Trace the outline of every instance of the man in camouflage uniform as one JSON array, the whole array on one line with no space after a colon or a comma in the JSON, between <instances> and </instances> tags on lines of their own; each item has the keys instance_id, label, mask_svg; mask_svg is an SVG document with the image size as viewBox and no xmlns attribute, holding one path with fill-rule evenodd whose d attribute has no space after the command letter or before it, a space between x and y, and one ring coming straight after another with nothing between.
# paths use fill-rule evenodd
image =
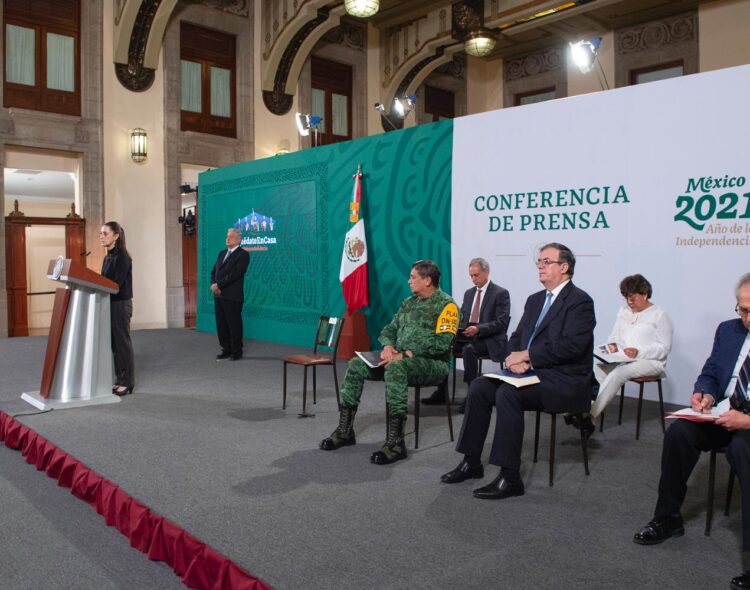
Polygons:
<instances>
[{"instance_id":1,"label":"man in camouflage uniform","mask_svg":"<svg viewBox=\"0 0 750 590\"><path fill-rule=\"evenodd\" d=\"M404 433L408 400L408 386L416 384L438 384L448 376L451 346L459 324L459 310L453 299L439 288L440 271L433 261L416 261L410 272L409 285L413 294L403 302L393 319L382 331L379 340L383 347L380 366L372 369L356 356L349 362L341 394L342 400L339 425L331 435L319 443L322 450L335 450L341 447L356 444L353 423L365 380L384 380L389 411L387 438L381 449L371 455L371 462L378 464L388 464L407 457Z\"/></svg>"}]
</instances>

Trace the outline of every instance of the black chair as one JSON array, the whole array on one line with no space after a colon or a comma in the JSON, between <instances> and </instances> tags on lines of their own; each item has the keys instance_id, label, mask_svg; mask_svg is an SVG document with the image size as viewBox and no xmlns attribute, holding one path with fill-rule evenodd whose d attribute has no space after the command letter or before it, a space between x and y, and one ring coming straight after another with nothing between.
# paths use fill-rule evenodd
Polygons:
<instances>
[{"instance_id":1,"label":"black chair","mask_svg":"<svg viewBox=\"0 0 750 590\"><path fill-rule=\"evenodd\" d=\"M419 449L419 430L421 403L421 389L425 387L430 387L444 384L447 386L447 376L439 383L428 383L414 384L410 383L409 386L414 388L414 396L413 400L414 410L414 423L415 449ZM454 442L454 434L452 421L451 402L446 395L446 414L449 428L450 440ZM386 402L386 430L390 413L389 404Z\"/></svg>"},{"instance_id":2,"label":"black chair","mask_svg":"<svg viewBox=\"0 0 750 590\"><path fill-rule=\"evenodd\" d=\"M286 409L287 387L287 364L299 365L303 367L303 409L299 417L311 417L315 414L306 414L307 384L307 368L312 366L313 374L313 403L316 404L316 367L328 365L332 366L338 407L340 411L340 402L336 363L337 351L344 319L330 316L320 316L315 338L313 353L309 355L290 355L283 359L284 370L283 375L283 403L282 408ZM332 350L329 355L318 354L319 347L324 347Z\"/></svg>"},{"instance_id":3,"label":"black chair","mask_svg":"<svg viewBox=\"0 0 750 590\"><path fill-rule=\"evenodd\" d=\"M553 486L556 436L556 418L558 413L545 410L543 412L551 416L550 452L549 459L549 487ZM538 463L538 449L540 425L540 418L542 411L538 409L536 416L533 463ZM582 431L580 431L582 453L583 453L584 466L586 477L590 474L589 470L588 459L587 439ZM583 421L583 413L578 413L573 416L577 416L579 421Z\"/></svg>"},{"instance_id":4,"label":"black chair","mask_svg":"<svg viewBox=\"0 0 750 590\"><path fill-rule=\"evenodd\" d=\"M710 536L713 515L715 484L716 458L717 453L726 454L726 447L718 449L712 449L710 452L708 492L706 520L704 534L706 536ZM730 507L735 475L734 469L730 469L728 479L724 515L728 517Z\"/></svg>"},{"instance_id":5,"label":"black chair","mask_svg":"<svg viewBox=\"0 0 750 590\"><path fill-rule=\"evenodd\" d=\"M648 376L644 377L636 377L628 381L639 384L639 393L637 409L636 428L636 440L639 440L642 410L644 387L646 383L656 382L658 386L659 406L661 424L663 433L665 432L665 423L664 416L665 414L663 401L662 380L664 376L659 377L655 376ZM619 409L618 424L622 424L622 418L625 387L623 383L620 393L620 402ZM604 411L600 415L600 432L603 432L604 416Z\"/></svg>"}]
</instances>

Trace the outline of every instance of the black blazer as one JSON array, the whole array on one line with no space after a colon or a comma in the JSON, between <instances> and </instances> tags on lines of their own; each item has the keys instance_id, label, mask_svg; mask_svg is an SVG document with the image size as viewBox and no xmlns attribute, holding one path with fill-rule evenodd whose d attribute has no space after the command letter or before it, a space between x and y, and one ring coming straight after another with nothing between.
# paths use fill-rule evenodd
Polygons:
<instances>
[{"instance_id":1,"label":"black blazer","mask_svg":"<svg viewBox=\"0 0 750 590\"><path fill-rule=\"evenodd\" d=\"M239 246L235 251L231 253L225 263L224 260L228 249L222 250L219 254L211 273L211 284L216 283L221 292L217 297L230 301L240 302L244 302L244 278L249 262L249 253Z\"/></svg>"},{"instance_id":2,"label":"black blazer","mask_svg":"<svg viewBox=\"0 0 750 590\"><path fill-rule=\"evenodd\" d=\"M510 319L510 297L508 291L490 281L482 297L478 323L479 333L476 338L486 340L488 352L493 361L501 362L507 357L508 351L507 331ZM468 326L476 292L476 286L466 290L461 308L462 321L459 329L464 329Z\"/></svg>"},{"instance_id":3,"label":"black blazer","mask_svg":"<svg viewBox=\"0 0 750 590\"><path fill-rule=\"evenodd\" d=\"M539 327L529 350L532 368L540 378L541 383L532 387L539 387L545 409L556 412L584 412L590 409L593 378L593 333L596 323L593 299L570 282L562 290L556 298ZM546 289L529 296L525 305L523 316L509 341L510 351L525 350L546 299Z\"/></svg>"}]
</instances>

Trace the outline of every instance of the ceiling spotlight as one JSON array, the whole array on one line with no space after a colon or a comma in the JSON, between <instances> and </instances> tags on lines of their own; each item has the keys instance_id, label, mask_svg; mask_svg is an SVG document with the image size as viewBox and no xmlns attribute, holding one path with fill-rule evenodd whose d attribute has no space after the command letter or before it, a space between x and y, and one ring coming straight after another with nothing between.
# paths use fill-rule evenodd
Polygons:
<instances>
[{"instance_id":1,"label":"ceiling spotlight","mask_svg":"<svg viewBox=\"0 0 750 590\"><path fill-rule=\"evenodd\" d=\"M296 113L295 118L298 129L301 136L309 136L311 128L317 130L322 120L320 116Z\"/></svg>"},{"instance_id":2,"label":"ceiling spotlight","mask_svg":"<svg viewBox=\"0 0 750 590\"><path fill-rule=\"evenodd\" d=\"M581 72L585 74L591 71L597 58L598 49L601 43L601 37L595 37L589 40L582 40L575 43L570 42L571 54L574 62Z\"/></svg>"},{"instance_id":3,"label":"ceiling spotlight","mask_svg":"<svg viewBox=\"0 0 750 590\"><path fill-rule=\"evenodd\" d=\"M416 95L412 94L413 95L406 95L402 97L394 99L394 110L397 115L401 118L405 118L412 110L415 104L417 99Z\"/></svg>"},{"instance_id":4,"label":"ceiling spotlight","mask_svg":"<svg viewBox=\"0 0 750 590\"><path fill-rule=\"evenodd\" d=\"M475 57L482 57L491 53L496 44L496 40L495 35L488 29L483 28L470 32L464 40L464 48L466 53Z\"/></svg>"},{"instance_id":5,"label":"ceiling spotlight","mask_svg":"<svg viewBox=\"0 0 750 590\"><path fill-rule=\"evenodd\" d=\"M349 15L362 18L366 18L372 16L378 12L380 4L379 0L345 0L344 4L346 11Z\"/></svg>"}]
</instances>

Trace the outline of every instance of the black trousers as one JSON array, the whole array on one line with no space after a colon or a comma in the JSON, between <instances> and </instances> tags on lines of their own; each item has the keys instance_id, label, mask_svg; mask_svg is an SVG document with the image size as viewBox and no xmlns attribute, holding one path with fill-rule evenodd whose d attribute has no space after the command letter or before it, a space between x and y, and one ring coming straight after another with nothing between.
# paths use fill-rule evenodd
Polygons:
<instances>
[{"instance_id":1,"label":"black trousers","mask_svg":"<svg viewBox=\"0 0 750 590\"><path fill-rule=\"evenodd\" d=\"M215 300L215 312L218 338L223 353L235 355L241 355L243 348L243 333L242 312L243 302L226 300L216 296Z\"/></svg>"},{"instance_id":2,"label":"black trousers","mask_svg":"<svg viewBox=\"0 0 750 590\"><path fill-rule=\"evenodd\" d=\"M132 299L110 301L111 329L111 346L113 354L115 378L115 385L129 387L134 387L134 361L132 345L130 334L130 322L132 315Z\"/></svg>"},{"instance_id":3,"label":"black trousers","mask_svg":"<svg viewBox=\"0 0 750 590\"><path fill-rule=\"evenodd\" d=\"M521 455L524 433L524 411L544 410L539 386L529 386L520 390L508 384L480 376L471 383L467 400L464 420L457 444L457 451L465 455L480 458L488 431L493 407L496 407L497 417L489 463L520 471Z\"/></svg>"},{"instance_id":4,"label":"black trousers","mask_svg":"<svg viewBox=\"0 0 750 590\"><path fill-rule=\"evenodd\" d=\"M750 430L730 432L712 423L698 423L677 419L668 429L664 437L658 497L654 517L658 518L679 512L687 492L687 482L702 452L725 447L727 459L739 479L741 496L742 518L743 550L750 551Z\"/></svg>"},{"instance_id":5,"label":"black trousers","mask_svg":"<svg viewBox=\"0 0 750 590\"><path fill-rule=\"evenodd\" d=\"M464 368L464 375L463 379L465 383L470 384L479 375L479 358L488 355L487 343L485 339L475 339L457 338L454 342L454 354L461 354L463 358ZM447 381L442 383L438 386L437 393L447 395Z\"/></svg>"}]
</instances>

